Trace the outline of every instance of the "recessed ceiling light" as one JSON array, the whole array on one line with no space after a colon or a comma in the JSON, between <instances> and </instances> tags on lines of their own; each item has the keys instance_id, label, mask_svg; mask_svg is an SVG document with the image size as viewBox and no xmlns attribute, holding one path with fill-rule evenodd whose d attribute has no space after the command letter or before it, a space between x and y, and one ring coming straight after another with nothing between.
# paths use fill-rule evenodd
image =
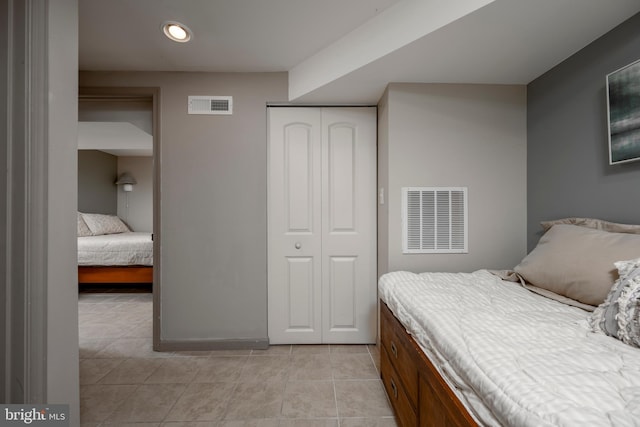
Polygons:
<instances>
[{"instance_id":1,"label":"recessed ceiling light","mask_svg":"<svg viewBox=\"0 0 640 427\"><path fill-rule=\"evenodd\" d=\"M168 21L162 24L162 29L165 35L170 39L176 42L184 43L189 41L192 37L192 32L188 27L181 23L174 21Z\"/></svg>"}]
</instances>

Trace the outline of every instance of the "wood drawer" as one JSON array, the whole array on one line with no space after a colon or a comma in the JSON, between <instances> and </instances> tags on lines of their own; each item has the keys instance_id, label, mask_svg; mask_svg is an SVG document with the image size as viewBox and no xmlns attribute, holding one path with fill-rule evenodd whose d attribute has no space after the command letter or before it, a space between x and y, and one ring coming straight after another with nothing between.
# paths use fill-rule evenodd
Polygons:
<instances>
[{"instance_id":1,"label":"wood drawer","mask_svg":"<svg viewBox=\"0 0 640 427\"><path fill-rule=\"evenodd\" d=\"M416 412L409 400L404 388L401 383L397 374L391 363L389 354L385 348L381 348L381 375L384 386L395 412L400 427L417 427L418 423Z\"/></svg>"},{"instance_id":2,"label":"wood drawer","mask_svg":"<svg viewBox=\"0 0 640 427\"><path fill-rule=\"evenodd\" d=\"M443 426L452 427L469 427L477 425L464 406L437 371L431 362L424 355L423 360L424 363L420 372L419 386L420 388L420 427L439 427Z\"/></svg>"},{"instance_id":3,"label":"wood drawer","mask_svg":"<svg viewBox=\"0 0 640 427\"><path fill-rule=\"evenodd\" d=\"M418 385L417 354L415 349L408 343L405 329L393 315L385 304L381 304L382 323L381 326L381 337L382 347L387 351L389 360L397 373L409 399L414 408L417 408L418 400Z\"/></svg>"}]
</instances>

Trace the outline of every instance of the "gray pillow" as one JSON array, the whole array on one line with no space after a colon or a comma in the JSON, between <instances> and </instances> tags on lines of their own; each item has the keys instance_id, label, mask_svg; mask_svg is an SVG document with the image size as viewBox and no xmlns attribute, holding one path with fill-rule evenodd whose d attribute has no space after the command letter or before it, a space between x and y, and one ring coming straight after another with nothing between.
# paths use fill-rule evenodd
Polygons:
<instances>
[{"instance_id":1,"label":"gray pillow","mask_svg":"<svg viewBox=\"0 0 640 427\"><path fill-rule=\"evenodd\" d=\"M628 344L640 348L640 326L638 322L640 313L640 258L635 260L615 262L620 277L615 283L605 301L595 309L589 319L593 332L600 332L619 339Z\"/></svg>"},{"instance_id":2,"label":"gray pillow","mask_svg":"<svg viewBox=\"0 0 640 427\"><path fill-rule=\"evenodd\" d=\"M565 218L541 222L540 224L545 231L549 230L553 225L562 224L569 224L611 232L621 233L640 234L640 225L615 223L598 219L590 218L568 217L570 218Z\"/></svg>"},{"instance_id":3,"label":"gray pillow","mask_svg":"<svg viewBox=\"0 0 640 427\"><path fill-rule=\"evenodd\" d=\"M640 234L615 233L568 224L555 224L541 238L537 246L514 269L526 282L559 295L593 306L597 306L604 302L618 276L614 263L622 259L631 259L640 257Z\"/></svg>"},{"instance_id":4,"label":"gray pillow","mask_svg":"<svg viewBox=\"0 0 640 427\"><path fill-rule=\"evenodd\" d=\"M625 283L621 285L622 290L617 301L618 305L618 312L616 316L618 327L618 336L623 342L632 346L640 348L640 267L636 259L636 268L625 277Z\"/></svg>"}]
</instances>

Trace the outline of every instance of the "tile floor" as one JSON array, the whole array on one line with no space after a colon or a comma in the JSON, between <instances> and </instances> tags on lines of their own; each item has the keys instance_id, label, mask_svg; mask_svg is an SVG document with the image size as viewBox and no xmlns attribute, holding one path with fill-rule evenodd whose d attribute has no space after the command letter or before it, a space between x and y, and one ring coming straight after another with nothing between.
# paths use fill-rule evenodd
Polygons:
<instances>
[{"instance_id":1,"label":"tile floor","mask_svg":"<svg viewBox=\"0 0 640 427\"><path fill-rule=\"evenodd\" d=\"M81 422L84 427L125 426L300 427L392 427L396 425L379 377L379 354L376 346L342 345L313 345L273 346L266 350L158 353L152 351L152 297L150 293L82 293L79 297L81 412Z\"/></svg>"}]
</instances>

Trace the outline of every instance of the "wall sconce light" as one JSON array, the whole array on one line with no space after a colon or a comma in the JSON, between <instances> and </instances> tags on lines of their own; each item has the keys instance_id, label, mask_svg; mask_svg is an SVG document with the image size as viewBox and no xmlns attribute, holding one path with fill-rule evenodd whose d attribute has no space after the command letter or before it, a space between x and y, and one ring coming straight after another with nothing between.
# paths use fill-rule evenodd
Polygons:
<instances>
[{"instance_id":1,"label":"wall sconce light","mask_svg":"<svg viewBox=\"0 0 640 427\"><path fill-rule=\"evenodd\" d=\"M133 189L133 185L138 183L137 182L134 177L130 174L126 172L120 175L115 183L117 185L123 185L123 190L126 192L131 192Z\"/></svg>"}]
</instances>

